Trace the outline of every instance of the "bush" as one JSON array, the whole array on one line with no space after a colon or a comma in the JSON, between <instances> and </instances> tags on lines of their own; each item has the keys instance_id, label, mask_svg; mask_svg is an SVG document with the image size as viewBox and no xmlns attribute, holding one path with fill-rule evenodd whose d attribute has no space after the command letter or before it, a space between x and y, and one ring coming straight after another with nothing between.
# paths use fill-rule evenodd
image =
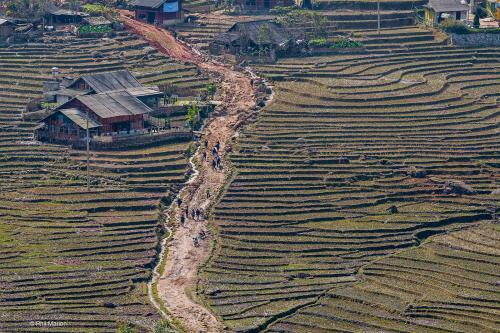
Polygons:
<instances>
[{"instance_id":1,"label":"bush","mask_svg":"<svg viewBox=\"0 0 500 333\"><path fill-rule=\"evenodd\" d=\"M445 19L440 25L440 29L444 31L449 33L464 34L468 34L469 30L467 26L461 21L449 19Z\"/></svg>"},{"instance_id":2,"label":"bush","mask_svg":"<svg viewBox=\"0 0 500 333\"><path fill-rule=\"evenodd\" d=\"M111 8L104 5L98 4L85 4L83 7L84 12L89 14L93 16L103 16L112 12Z\"/></svg>"},{"instance_id":3,"label":"bush","mask_svg":"<svg viewBox=\"0 0 500 333\"><path fill-rule=\"evenodd\" d=\"M365 45L361 42L352 40L345 38L341 38L343 39L338 39L334 41L330 47L331 48L359 48L364 46Z\"/></svg>"},{"instance_id":4,"label":"bush","mask_svg":"<svg viewBox=\"0 0 500 333\"><path fill-rule=\"evenodd\" d=\"M112 31L112 28L108 26L100 25L102 26L97 26L83 25L85 26L81 26L78 30L79 34L83 34L83 35L87 34L100 33L108 33Z\"/></svg>"},{"instance_id":5,"label":"bush","mask_svg":"<svg viewBox=\"0 0 500 333\"><path fill-rule=\"evenodd\" d=\"M213 98L216 92L217 88L217 86L213 83L209 83L208 85L207 83L206 89L207 95L211 98Z\"/></svg>"},{"instance_id":6,"label":"bush","mask_svg":"<svg viewBox=\"0 0 500 333\"><path fill-rule=\"evenodd\" d=\"M309 42L309 46L312 47L323 47L327 46L328 42L327 42L326 38L314 38L316 39L311 39Z\"/></svg>"},{"instance_id":7,"label":"bush","mask_svg":"<svg viewBox=\"0 0 500 333\"><path fill-rule=\"evenodd\" d=\"M297 9L297 7L293 6L275 6L274 8L270 9L269 13L275 15L283 15L287 14L292 11Z\"/></svg>"},{"instance_id":8,"label":"bush","mask_svg":"<svg viewBox=\"0 0 500 333\"><path fill-rule=\"evenodd\" d=\"M136 329L127 324L120 324L117 330L117 333L138 333Z\"/></svg>"}]
</instances>

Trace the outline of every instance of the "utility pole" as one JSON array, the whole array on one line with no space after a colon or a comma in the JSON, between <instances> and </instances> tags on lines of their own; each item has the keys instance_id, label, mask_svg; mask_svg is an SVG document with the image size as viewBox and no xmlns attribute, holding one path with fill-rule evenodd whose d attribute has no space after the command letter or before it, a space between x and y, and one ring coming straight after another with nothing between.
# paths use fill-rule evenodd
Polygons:
<instances>
[{"instance_id":1,"label":"utility pole","mask_svg":"<svg viewBox=\"0 0 500 333\"><path fill-rule=\"evenodd\" d=\"M90 192L90 174L89 170L90 152L90 145L89 126L89 113L87 108L86 113L86 145L87 159L86 164L87 184L87 191Z\"/></svg>"},{"instance_id":2,"label":"utility pole","mask_svg":"<svg viewBox=\"0 0 500 333\"><path fill-rule=\"evenodd\" d=\"M380 0L377 0L377 32L380 37L380 24L381 26L380 21Z\"/></svg>"}]
</instances>

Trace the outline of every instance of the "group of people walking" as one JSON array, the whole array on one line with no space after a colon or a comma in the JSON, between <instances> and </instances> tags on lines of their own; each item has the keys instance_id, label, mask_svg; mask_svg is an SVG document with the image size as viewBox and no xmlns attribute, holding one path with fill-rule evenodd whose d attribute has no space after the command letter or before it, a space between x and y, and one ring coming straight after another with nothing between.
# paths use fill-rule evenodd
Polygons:
<instances>
[{"instance_id":1,"label":"group of people walking","mask_svg":"<svg viewBox=\"0 0 500 333\"><path fill-rule=\"evenodd\" d=\"M211 166L213 171L222 171L224 167L223 164L220 154L219 154L221 147L220 141L217 141L215 145L213 146L211 150L212 158ZM207 152L209 149L209 145L208 140L205 140L204 145L204 150L202 156L203 161L207 160L208 156L207 157Z\"/></svg>"},{"instance_id":2,"label":"group of people walking","mask_svg":"<svg viewBox=\"0 0 500 333\"><path fill-rule=\"evenodd\" d=\"M204 147L202 157L203 161L207 160L207 152L211 151L212 157L212 163L211 161L212 170L217 171L221 171L224 169L221 157L219 153L221 148L221 144L218 139L210 151L209 143L206 138L204 142ZM186 204L181 212L180 221L180 225L183 226L190 217L195 221L205 220L205 212L200 208L191 208ZM206 234L203 228L197 235L193 237L193 242L196 248L200 245L200 241L206 239ZM177 204L180 210L183 203L181 198L177 198Z\"/></svg>"}]
</instances>

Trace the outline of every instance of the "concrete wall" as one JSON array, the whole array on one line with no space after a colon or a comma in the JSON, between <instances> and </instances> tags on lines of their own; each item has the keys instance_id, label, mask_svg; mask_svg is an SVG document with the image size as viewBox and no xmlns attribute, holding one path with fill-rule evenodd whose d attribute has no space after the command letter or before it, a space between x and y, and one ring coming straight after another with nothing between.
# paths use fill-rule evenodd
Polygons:
<instances>
[{"instance_id":1,"label":"concrete wall","mask_svg":"<svg viewBox=\"0 0 500 333\"><path fill-rule=\"evenodd\" d=\"M450 33L451 40L453 45L457 46L470 47L477 47L500 46L500 33L478 33L464 34L460 34Z\"/></svg>"}]
</instances>

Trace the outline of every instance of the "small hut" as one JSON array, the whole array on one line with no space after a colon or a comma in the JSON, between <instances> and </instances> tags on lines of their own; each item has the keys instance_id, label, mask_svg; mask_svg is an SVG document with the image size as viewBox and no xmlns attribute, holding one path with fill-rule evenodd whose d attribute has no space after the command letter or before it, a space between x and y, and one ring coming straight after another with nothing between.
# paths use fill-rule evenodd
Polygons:
<instances>
[{"instance_id":1,"label":"small hut","mask_svg":"<svg viewBox=\"0 0 500 333\"><path fill-rule=\"evenodd\" d=\"M443 20L448 19L466 21L467 19L467 13L470 6L463 0L430 0L428 4L424 5L425 15L425 21L427 25L431 26L435 26L440 24Z\"/></svg>"},{"instance_id":2,"label":"small hut","mask_svg":"<svg viewBox=\"0 0 500 333\"><path fill-rule=\"evenodd\" d=\"M53 26L61 24L74 24L81 23L84 17L88 17L88 14L74 10L70 10L58 7L54 5L49 5L46 10L44 16L47 25L51 25Z\"/></svg>"},{"instance_id":3,"label":"small hut","mask_svg":"<svg viewBox=\"0 0 500 333\"><path fill-rule=\"evenodd\" d=\"M276 56L276 51L285 49L290 40L289 34L286 31L280 24L267 20L257 20L259 21L242 22L238 22L233 25L226 32L215 37L214 41L210 45L210 53L219 55L224 53L235 54L250 54L256 51L265 49L272 55Z\"/></svg>"}]
</instances>

